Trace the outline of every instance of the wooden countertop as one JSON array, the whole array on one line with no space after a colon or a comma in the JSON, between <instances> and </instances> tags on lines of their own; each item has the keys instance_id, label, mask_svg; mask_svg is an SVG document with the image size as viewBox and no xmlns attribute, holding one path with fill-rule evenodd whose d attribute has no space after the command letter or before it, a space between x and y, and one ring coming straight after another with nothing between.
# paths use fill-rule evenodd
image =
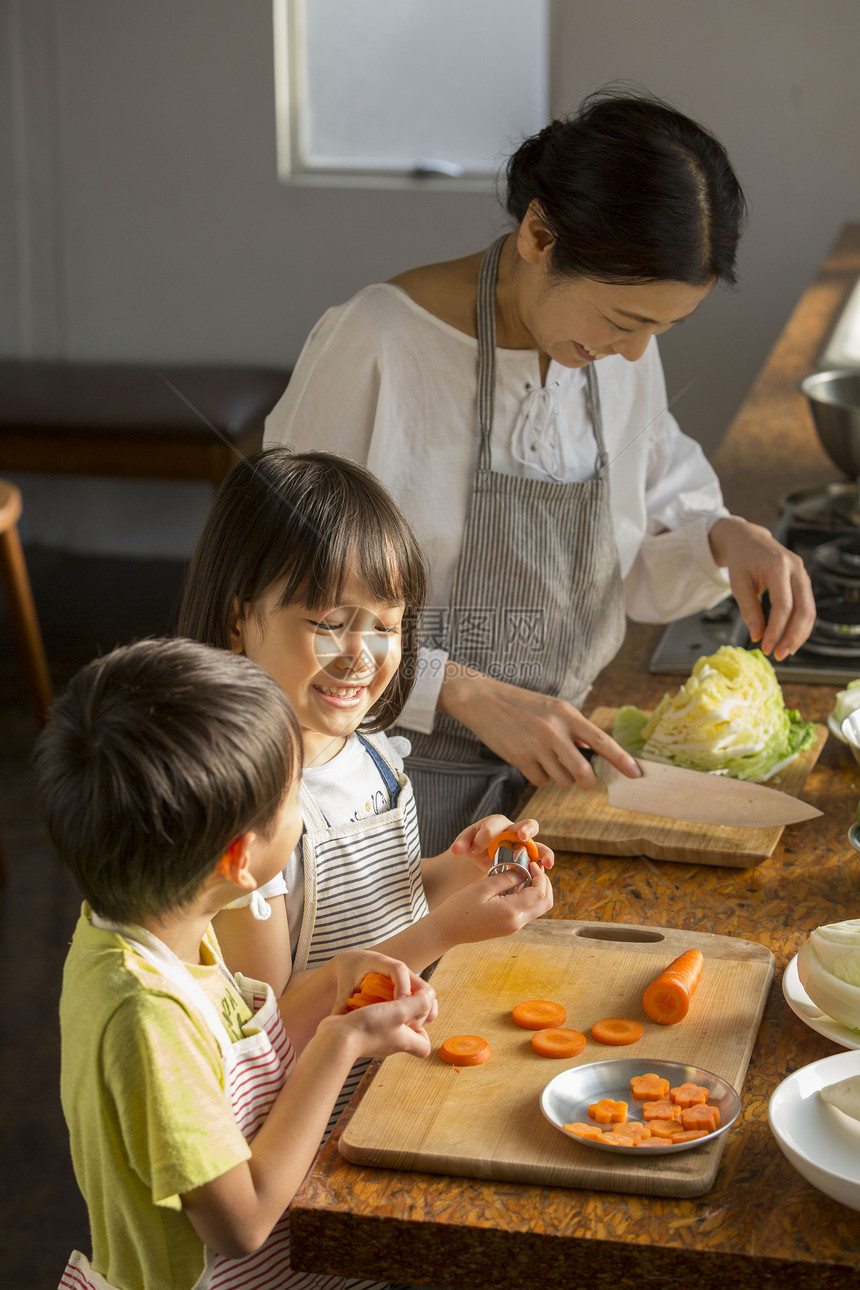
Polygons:
<instances>
[{"instance_id":1,"label":"wooden countertop","mask_svg":"<svg viewBox=\"0 0 860 1290\"><path fill-rule=\"evenodd\" d=\"M841 1049L797 1020L782 997L781 978L787 964L814 926L860 914L860 857L846 841L860 795L860 770L842 745L830 738L803 795L825 813L822 818L789 828L771 859L754 869L740 870L561 853L553 870L554 918L624 922L713 931L761 942L776 955L777 970L745 1082L741 1118L731 1131L713 1190L692 1201L490 1182L351 1166L339 1156L334 1131L293 1203L293 1256L296 1267L463 1290L517 1290L534 1280L545 1290L565 1290L580 1281L595 1290L631 1284L659 1287L686 1281L704 1290L732 1285L742 1290L839 1290L860 1285L860 1217L807 1184L782 1155L767 1125L767 1099L786 1074ZM835 316L860 270L860 225L850 225L842 233L792 315L728 433L715 461L730 508L764 524L775 521L777 499L793 489L840 477L820 448L797 381L814 368ZM673 683L646 672L660 629L632 626L622 650L594 687L589 708L633 694L641 706L653 705ZM825 721L836 687L784 685L786 702L811 720Z\"/></svg>"}]
</instances>

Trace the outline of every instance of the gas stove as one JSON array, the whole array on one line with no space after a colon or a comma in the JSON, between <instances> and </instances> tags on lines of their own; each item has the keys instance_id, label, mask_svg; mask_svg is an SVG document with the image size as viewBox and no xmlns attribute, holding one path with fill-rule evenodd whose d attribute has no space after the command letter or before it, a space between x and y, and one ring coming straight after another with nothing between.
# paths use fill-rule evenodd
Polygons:
<instances>
[{"instance_id":1,"label":"gas stove","mask_svg":"<svg viewBox=\"0 0 860 1290\"><path fill-rule=\"evenodd\" d=\"M840 685L860 676L860 498L857 481L850 480L792 492L782 500L780 519L774 531L778 540L801 556L812 580L818 617L809 639L796 654L780 662L772 660L778 679L804 683ZM652 674L688 674L699 657L713 653L722 645L752 646L749 635L732 596L715 607L672 623L664 632L648 666Z\"/></svg>"}]
</instances>

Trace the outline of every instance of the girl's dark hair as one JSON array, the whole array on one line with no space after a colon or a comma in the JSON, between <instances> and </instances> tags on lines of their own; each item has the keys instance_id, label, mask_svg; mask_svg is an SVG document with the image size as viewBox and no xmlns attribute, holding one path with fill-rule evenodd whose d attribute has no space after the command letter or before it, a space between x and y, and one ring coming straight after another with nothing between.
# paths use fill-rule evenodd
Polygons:
<instances>
[{"instance_id":1,"label":"girl's dark hair","mask_svg":"<svg viewBox=\"0 0 860 1290\"><path fill-rule=\"evenodd\" d=\"M724 147L707 129L655 97L602 90L586 98L575 115L555 121L520 146L507 163L507 211L519 224L534 201L553 240L549 267L557 277L587 277L597 281L628 284L673 280L700 287L717 280L734 285L736 250L746 211L745 199Z\"/></svg>"},{"instance_id":2,"label":"girl's dark hair","mask_svg":"<svg viewBox=\"0 0 860 1290\"><path fill-rule=\"evenodd\" d=\"M99 915L120 922L138 922L143 916L162 916L188 902L233 840L250 829L268 838L289 784L302 770L302 736L290 702L267 672L246 658L182 639L150 639L117 649L83 667L53 706L49 721L39 737L32 757L40 808L57 853L71 869L84 896Z\"/></svg>"},{"instance_id":3,"label":"girl's dark hair","mask_svg":"<svg viewBox=\"0 0 860 1290\"><path fill-rule=\"evenodd\" d=\"M426 594L426 567L416 537L384 486L362 466L336 455L322 452L295 453L284 446L267 449L237 462L222 482L211 507L187 575L178 627L180 634L228 649L236 602L246 613L274 583L283 580L280 605L301 601L312 611L337 605L351 571L360 576L375 599L386 604L406 602L402 628L402 659L397 673L362 724L363 731L383 730L397 719L412 689L417 658L419 618Z\"/></svg>"}]
</instances>

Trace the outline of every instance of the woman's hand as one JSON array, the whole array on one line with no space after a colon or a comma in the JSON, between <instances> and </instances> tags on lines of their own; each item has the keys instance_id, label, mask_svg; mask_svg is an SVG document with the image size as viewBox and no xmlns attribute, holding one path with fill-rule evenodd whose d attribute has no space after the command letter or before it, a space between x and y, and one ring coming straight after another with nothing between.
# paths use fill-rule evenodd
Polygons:
<instances>
[{"instance_id":1,"label":"woman's hand","mask_svg":"<svg viewBox=\"0 0 860 1290\"><path fill-rule=\"evenodd\" d=\"M440 690L439 709L461 722L498 756L518 769L530 783L539 787L552 780L565 788L574 784L585 789L594 787L596 780L592 767L577 745L586 745L631 778L641 774L635 760L606 733L563 700L488 678L469 668L449 661L446 667L446 678Z\"/></svg>"},{"instance_id":2,"label":"woman's hand","mask_svg":"<svg viewBox=\"0 0 860 1290\"><path fill-rule=\"evenodd\" d=\"M476 869L482 876L486 874L493 863L489 855L488 848L493 839L506 831L514 831L522 842L533 839L540 829L536 819L529 818L515 823L502 815L493 815L484 818L463 830L451 845L452 854L462 857L473 863ZM554 853L542 843L537 842L538 862L544 869L552 869L554 862Z\"/></svg>"},{"instance_id":3,"label":"woman's hand","mask_svg":"<svg viewBox=\"0 0 860 1290\"><path fill-rule=\"evenodd\" d=\"M762 651L780 661L797 650L808 638L815 621L815 606L810 580L800 557L781 545L766 528L734 516L720 518L710 529L709 542L715 562L728 571L731 589L753 642L759 642ZM766 590L770 596L770 613L766 624L759 598Z\"/></svg>"}]
</instances>

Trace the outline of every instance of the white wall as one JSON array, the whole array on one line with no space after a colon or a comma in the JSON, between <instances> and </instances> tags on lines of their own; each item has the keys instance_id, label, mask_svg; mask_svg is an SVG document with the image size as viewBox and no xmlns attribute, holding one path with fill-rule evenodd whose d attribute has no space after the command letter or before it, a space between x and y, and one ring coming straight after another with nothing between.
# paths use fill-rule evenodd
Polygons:
<instances>
[{"instance_id":1,"label":"white wall","mask_svg":"<svg viewBox=\"0 0 860 1290\"><path fill-rule=\"evenodd\" d=\"M505 222L495 198L484 194L289 188L276 181L271 6L264 0L0 0L0 249L0 353L12 356L292 363L307 331L326 306L410 265L463 254L488 243ZM799 293L842 223L860 216L860 168L858 162L860 6L852 0L784 0L556 0L553 45L554 107L562 113L591 89L616 78L643 84L710 125L728 146L751 202L751 223L742 248L740 290L715 292L696 316L662 342L671 394L694 381L675 407L683 426L713 451ZM187 554L209 501L207 486L18 475L25 492L24 536L77 549Z\"/></svg>"}]
</instances>

